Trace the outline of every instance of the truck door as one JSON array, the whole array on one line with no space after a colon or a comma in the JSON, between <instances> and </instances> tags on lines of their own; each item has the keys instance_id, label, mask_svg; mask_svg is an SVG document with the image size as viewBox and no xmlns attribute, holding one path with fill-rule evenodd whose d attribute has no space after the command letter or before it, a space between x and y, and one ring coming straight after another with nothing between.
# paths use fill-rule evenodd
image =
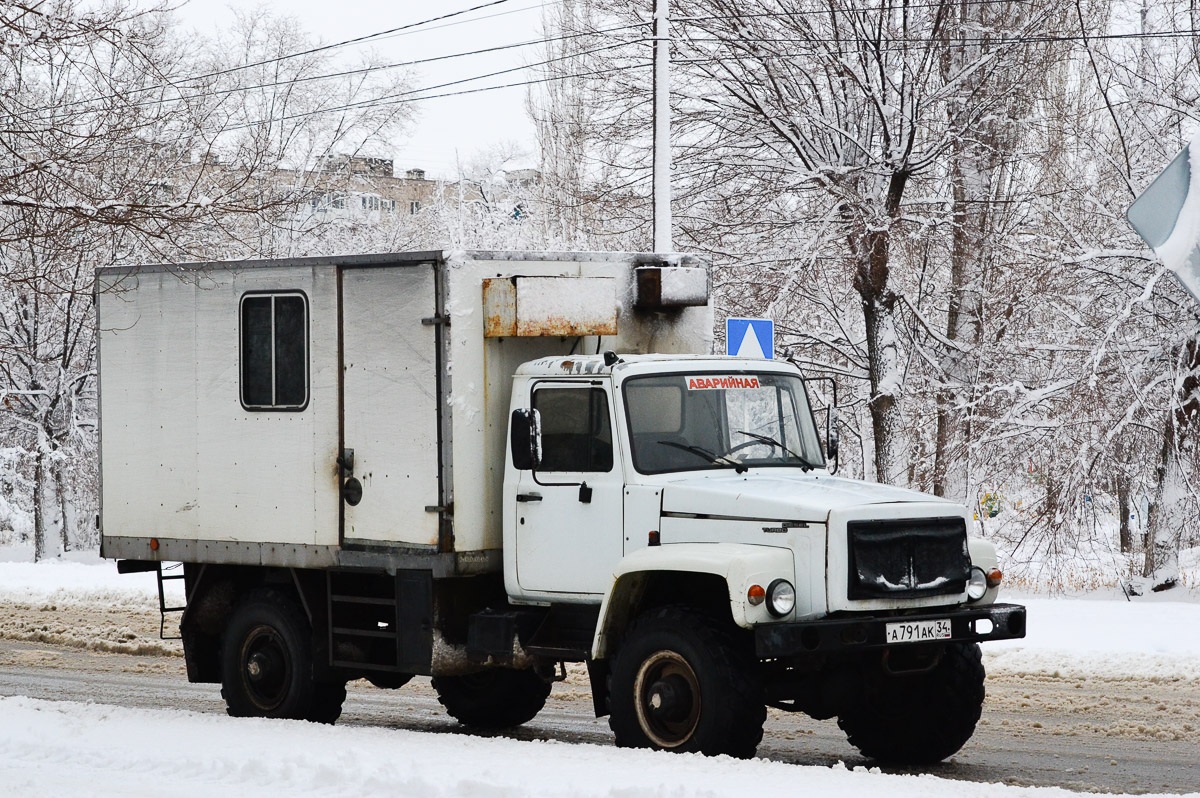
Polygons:
<instances>
[{"instance_id":1,"label":"truck door","mask_svg":"<svg viewBox=\"0 0 1200 798\"><path fill-rule=\"evenodd\" d=\"M522 590L553 592L604 594L623 552L623 475L613 433L610 391L593 383L539 382L533 387L532 406L540 412L542 427L542 465L535 471L520 472L516 504L517 578Z\"/></svg>"},{"instance_id":2,"label":"truck door","mask_svg":"<svg viewBox=\"0 0 1200 798\"><path fill-rule=\"evenodd\" d=\"M340 279L342 429L342 452L353 451L352 468L343 468L342 481L356 480L355 490L343 489L342 536L345 543L363 542L417 546L437 546L439 542L438 378L437 325L428 323L437 313L434 269L431 263L382 267L343 267Z\"/></svg>"}]
</instances>

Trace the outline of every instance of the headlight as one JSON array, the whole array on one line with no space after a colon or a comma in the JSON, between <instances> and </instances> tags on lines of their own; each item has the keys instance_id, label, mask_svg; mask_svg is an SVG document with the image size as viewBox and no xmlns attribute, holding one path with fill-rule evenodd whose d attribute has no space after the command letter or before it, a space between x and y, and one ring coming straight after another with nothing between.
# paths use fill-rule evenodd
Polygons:
<instances>
[{"instance_id":1,"label":"headlight","mask_svg":"<svg viewBox=\"0 0 1200 798\"><path fill-rule=\"evenodd\" d=\"M782 617L791 613L795 607L796 601L795 589L791 583L782 578L772 581L767 590L767 607L772 616Z\"/></svg>"},{"instance_id":2,"label":"headlight","mask_svg":"<svg viewBox=\"0 0 1200 798\"><path fill-rule=\"evenodd\" d=\"M987 591L988 587L988 578L984 571L978 567L972 567L966 587L967 596L970 601L977 601L983 598Z\"/></svg>"}]
</instances>

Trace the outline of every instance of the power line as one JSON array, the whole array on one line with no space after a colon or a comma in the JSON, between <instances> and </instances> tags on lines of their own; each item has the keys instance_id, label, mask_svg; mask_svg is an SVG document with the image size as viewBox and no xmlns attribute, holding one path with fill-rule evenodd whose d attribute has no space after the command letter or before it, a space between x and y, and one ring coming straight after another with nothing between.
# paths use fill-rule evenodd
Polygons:
<instances>
[{"instance_id":1,"label":"power line","mask_svg":"<svg viewBox=\"0 0 1200 798\"><path fill-rule=\"evenodd\" d=\"M442 83L404 91L382 97L325 108L321 108L277 118L270 118L224 128L216 132L222 133L257 127L264 124L288 121L368 107L404 104L426 100L539 84L557 80L597 76L644 67L648 64L637 64L566 75L557 75L544 78L424 96L410 96L426 92L520 71L549 65L553 63L637 43L640 39L618 42L600 47L550 58L542 61ZM575 34L558 38L574 38L578 36L611 32L607 30ZM617 30L643 26L642 22L609 30Z\"/></svg>"},{"instance_id":2,"label":"power line","mask_svg":"<svg viewBox=\"0 0 1200 798\"><path fill-rule=\"evenodd\" d=\"M238 66L193 77L188 80L201 80L251 68L351 45L418 27L422 27L428 24L508 2L510 0L489 0L489 1L469 8L434 17L421 21L335 43Z\"/></svg>"},{"instance_id":3,"label":"power line","mask_svg":"<svg viewBox=\"0 0 1200 798\"><path fill-rule=\"evenodd\" d=\"M486 48L407 61L324 74L305 76L284 80L180 96L162 100L148 100L132 104L125 107L134 108L156 105L167 102L176 102L207 97L212 97L308 82L361 75L400 68L496 52L582 37L610 33L645 26L650 23L635 23L607 29L562 35L555 37L531 40ZM597 51L591 50L563 57L574 57ZM631 40L617 44L633 44L641 40ZM513 69L529 68L525 66Z\"/></svg>"},{"instance_id":4,"label":"power line","mask_svg":"<svg viewBox=\"0 0 1200 798\"><path fill-rule=\"evenodd\" d=\"M324 109L320 109L228 128L225 130L236 130L260 125L269 122L281 122L318 115L362 108L406 103L537 84L558 80L597 76L626 70L647 67L648 62L567 75L555 76L425 96L410 96L415 94L445 88L553 63L562 57L524 66L516 67L476 76L406 91L387 96ZM625 45L624 42L569 56L584 55Z\"/></svg>"},{"instance_id":5,"label":"power line","mask_svg":"<svg viewBox=\"0 0 1200 798\"><path fill-rule=\"evenodd\" d=\"M456 85L542 65L537 64L511 69L400 93L382 99L370 100L322 109L317 109L287 116L266 119L222 129L222 133L251 128L270 123L281 122L364 107L407 104L432 99L436 99L539 84L560 80L601 76L623 71L650 68L650 61L565 75L559 75L431 95L411 97L405 95ZM613 47L622 45L609 45Z\"/></svg>"},{"instance_id":6,"label":"power line","mask_svg":"<svg viewBox=\"0 0 1200 798\"><path fill-rule=\"evenodd\" d=\"M144 87L130 89L119 94L113 94L63 103L60 107L65 108L88 103L93 103L125 97L129 95L170 88L181 90L182 86L191 83L312 54L339 48L385 36L398 34L403 31L418 32L412 29L420 28L431 23L463 15L474 11L508 2L510 0L489 0L489 1L469 8L347 40L237 66Z\"/></svg>"},{"instance_id":7,"label":"power line","mask_svg":"<svg viewBox=\"0 0 1200 798\"><path fill-rule=\"evenodd\" d=\"M418 102L425 99L433 99L543 83L555 80L594 76L646 66L646 64L636 64L570 75L557 76L427 96L411 96L425 92L459 85L515 72L549 65L561 61L621 47L639 41L635 40L628 42L619 42L592 49L551 58L542 61L442 83L403 91L381 97L325 108L316 109L282 117L265 119L221 129L221 133L250 128L273 122L280 122L362 108Z\"/></svg>"},{"instance_id":8,"label":"power line","mask_svg":"<svg viewBox=\"0 0 1200 798\"><path fill-rule=\"evenodd\" d=\"M480 16L465 20L459 20L429 27L421 31L409 31L390 34L381 34L380 39L390 39L422 32L442 29L492 19L542 8L552 4L553 0L546 0L536 4ZM647 22L638 24L651 24Z\"/></svg>"}]
</instances>

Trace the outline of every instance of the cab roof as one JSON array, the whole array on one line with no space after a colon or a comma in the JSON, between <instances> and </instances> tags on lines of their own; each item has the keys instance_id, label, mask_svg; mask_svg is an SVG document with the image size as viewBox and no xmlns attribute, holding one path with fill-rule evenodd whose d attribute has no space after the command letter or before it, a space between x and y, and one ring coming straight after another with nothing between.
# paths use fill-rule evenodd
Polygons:
<instances>
[{"instance_id":1,"label":"cab roof","mask_svg":"<svg viewBox=\"0 0 1200 798\"><path fill-rule=\"evenodd\" d=\"M539 358L522 364L516 371L517 376L551 377L617 374L621 375L659 371L682 371L694 368L706 371L780 371L796 373L796 368L785 361L716 355L676 354L618 354L619 361L612 367L605 364L606 354L594 355L562 356Z\"/></svg>"}]
</instances>

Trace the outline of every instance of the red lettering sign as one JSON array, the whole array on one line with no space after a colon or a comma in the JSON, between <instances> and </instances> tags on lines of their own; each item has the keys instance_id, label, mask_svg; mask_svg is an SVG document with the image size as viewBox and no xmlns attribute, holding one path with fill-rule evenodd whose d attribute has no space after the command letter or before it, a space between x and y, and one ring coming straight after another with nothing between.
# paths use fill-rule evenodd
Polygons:
<instances>
[{"instance_id":1,"label":"red lettering sign","mask_svg":"<svg viewBox=\"0 0 1200 798\"><path fill-rule=\"evenodd\" d=\"M740 376L731 375L720 377L686 376L688 390L739 389L745 390L761 388L757 376Z\"/></svg>"}]
</instances>

